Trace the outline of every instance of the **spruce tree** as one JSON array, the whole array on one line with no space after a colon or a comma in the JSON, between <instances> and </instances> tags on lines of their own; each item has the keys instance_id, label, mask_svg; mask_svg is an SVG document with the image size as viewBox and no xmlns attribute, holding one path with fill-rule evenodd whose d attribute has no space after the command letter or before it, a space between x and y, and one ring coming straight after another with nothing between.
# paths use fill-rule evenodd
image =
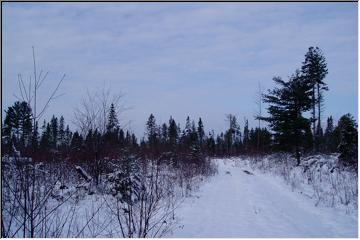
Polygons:
<instances>
[{"instance_id":1,"label":"spruce tree","mask_svg":"<svg viewBox=\"0 0 360 240\"><path fill-rule=\"evenodd\" d=\"M168 128L166 123L163 123L161 129L161 141L164 146L168 143Z\"/></svg>"},{"instance_id":2,"label":"spruce tree","mask_svg":"<svg viewBox=\"0 0 360 240\"><path fill-rule=\"evenodd\" d=\"M106 128L108 132L114 132L118 129L119 125L117 116L115 108L113 103L112 102L109 110L109 114L107 122Z\"/></svg>"},{"instance_id":3,"label":"spruce tree","mask_svg":"<svg viewBox=\"0 0 360 240\"><path fill-rule=\"evenodd\" d=\"M152 150L156 147L158 138L157 133L157 129L156 120L153 114L150 114L150 115L146 124L147 130L148 144L151 150L152 148Z\"/></svg>"},{"instance_id":4,"label":"spruce tree","mask_svg":"<svg viewBox=\"0 0 360 240\"><path fill-rule=\"evenodd\" d=\"M323 81L328 72L327 65L325 59L321 50L317 47L310 47L308 51L305 56L305 60L303 63L302 70L303 76L308 83L311 87L312 111L312 118L314 141L314 150L318 151L319 149L321 129L321 108L323 100L323 91L328 89L327 84ZM317 108L317 117L316 114L316 106Z\"/></svg>"},{"instance_id":5,"label":"spruce tree","mask_svg":"<svg viewBox=\"0 0 360 240\"><path fill-rule=\"evenodd\" d=\"M175 121L171 116L169 122L168 135L169 143L172 151L174 151L176 147L178 140L178 132L177 125Z\"/></svg>"},{"instance_id":6,"label":"spruce tree","mask_svg":"<svg viewBox=\"0 0 360 240\"><path fill-rule=\"evenodd\" d=\"M32 122L32 112L30 106L26 102L22 102L16 101L13 106L9 107L7 111L5 111L6 114L4 122L4 129L3 131L5 139L7 139L9 143L9 147L11 150L13 145L17 150L23 151L27 147L31 146L32 140L32 133L33 129Z\"/></svg>"},{"instance_id":7,"label":"spruce tree","mask_svg":"<svg viewBox=\"0 0 360 240\"><path fill-rule=\"evenodd\" d=\"M331 116L327 118L327 124L324 135L324 148L326 152L333 152L337 150L337 146L334 140L334 130L335 130L332 116Z\"/></svg>"},{"instance_id":8,"label":"spruce tree","mask_svg":"<svg viewBox=\"0 0 360 240\"><path fill-rule=\"evenodd\" d=\"M198 137L199 139L199 143L201 147L203 146L205 135L204 126L201 118L199 118L197 130Z\"/></svg>"}]
</instances>

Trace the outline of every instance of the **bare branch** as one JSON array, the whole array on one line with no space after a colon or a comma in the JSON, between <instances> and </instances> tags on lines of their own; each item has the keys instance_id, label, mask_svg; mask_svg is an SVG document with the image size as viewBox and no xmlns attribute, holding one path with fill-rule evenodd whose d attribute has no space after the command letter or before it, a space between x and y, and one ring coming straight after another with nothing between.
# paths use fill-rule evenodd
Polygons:
<instances>
[{"instance_id":1,"label":"bare branch","mask_svg":"<svg viewBox=\"0 0 360 240\"><path fill-rule=\"evenodd\" d=\"M41 111L40 112L38 116L35 116L36 119L40 119L40 118L44 112L45 110L48 106L51 101L52 99L53 101L54 96L56 93L60 85L64 79L66 75L64 74L60 81L58 83L56 87L49 98L48 99L45 105Z\"/></svg>"},{"instance_id":2,"label":"bare branch","mask_svg":"<svg viewBox=\"0 0 360 240\"><path fill-rule=\"evenodd\" d=\"M23 100L26 98L24 98L22 89L20 77L22 75L18 74L18 83L21 95L21 96Z\"/></svg>"},{"instance_id":3,"label":"bare branch","mask_svg":"<svg viewBox=\"0 0 360 240\"><path fill-rule=\"evenodd\" d=\"M41 80L39 77L39 84L37 84L37 88L38 90L46 78L49 72L46 72L43 78Z\"/></svg>"}]
</instances>

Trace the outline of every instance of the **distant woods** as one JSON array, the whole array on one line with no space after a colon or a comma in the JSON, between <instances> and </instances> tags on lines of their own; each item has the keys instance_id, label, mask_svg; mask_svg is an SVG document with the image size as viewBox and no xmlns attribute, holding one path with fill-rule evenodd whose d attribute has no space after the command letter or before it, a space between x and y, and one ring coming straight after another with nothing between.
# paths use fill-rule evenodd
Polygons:
<instances>
[{"instance_id":1,"label":"distant woods","mask_svg":"<svg viewBox=\"0 0 360 240\"><path fill-rule=\"evenodd\" d=\"M357 161L357 125L353 117L349 114L343 115L336 124L331 116L327 117L323 116L324 92L329 90L325 81L328 70L324 55L318 47L310 47L301 66L286 81L279 77L274 77L275 87L262 96L262 100L266 105L268 116L258 116L257 119L268 123L268 127L250 127L247 120L240 123L234 115L230 114L226 115L227 123L227 131L216 134L213 130L205 131L206 122L203 118L192 119L188 116L182 121L176 120L171 116L167 122L158 122L155 115L151 114L147 120L145 135L138 140L135 135L119 123L119 114L123 113L119 105L121 95L112 97L106 92L96 95L88 94L77 111L74 121L79 129L74 131L70 129L63 116L54 116L47 121L38 122L38 117L34 115L34 108L29 101L17 101L5 111L6 115L2 124L2 156L20 154L40 161L59 160L67 160L73 162L90 162L100 169L101 162L108 158L114 158L118 156L125 150L143 158L160 159L166 158L174 165L185 160L200 165L203 158L215 156L220 157L228 156L265 154L278 151L293 152L300 165L302 154L311 153L328 153L339 152L344 163L354 165ZM41 81L42 77L38 77L37 81ZM322 124L326 118L326 126Z\"/></svg>"}]
</instances>

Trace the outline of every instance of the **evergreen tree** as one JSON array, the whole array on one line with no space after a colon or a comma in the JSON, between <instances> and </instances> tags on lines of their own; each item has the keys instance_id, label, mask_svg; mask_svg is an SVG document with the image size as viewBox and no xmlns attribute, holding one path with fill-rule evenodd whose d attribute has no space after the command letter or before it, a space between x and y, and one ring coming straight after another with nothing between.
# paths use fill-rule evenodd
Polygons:
<instances>
[{"instance_id":1,"label":"evergreen tree","mask_svg":"<svg viewBox=\"0 0 360 240\"><path fill-rule=\"evenodd\" d=\"M37 153L39 146L39 137L38 126L38 122L35 122L34 130L33 131L31 140L31 144L33 151L33 153Z\"/></svg>"},{"instance_id":2,"label":"evergreen tree","mask_svg":"<svg viewBox=\"0 0 360 240\"><path fill-rule=\"evenodd\" d=\"M325 151L328 152L336 152L337 150L337 148L340 142L340 137L339 128L335 129L332 116L331 116L327 118L327 125L325 130L324 139Z\"/></svg>"},{"instance_id":3,"label":"evergreen tree","mask_svg":"<svg viewBox=\"0 0 360 240\"><path fill-rule=\"evenodd\" d=\"M80 157L81 159L81 156L83 148L83 141L84 141L82 136L77 131L73 134L70 145L71 152L71 156L74 157L75 160L79 160Z\"/></svg>"},{"instance_id":4,"label":"evergreen tree","mask_svg":"<svg viewBox=\"0 0 360 240\"><path fill-rule=\"evenodd\" d=\"M263 117L262 119L270 123L270 127L274 132L274 139L278 149L286 151L294 151L298 164L300 164L300 151L304 144L304 133L310 123L309 120L302 116L302 113L308 111L311 107L312 102L310 97L311 89L301 76L299 71L296 72L287 83L280 78L274 78L275 83L281 87L270 90L268 94L264 95L264 102L269 103L268 112L271 117Z\"/></svg>"},{"instance_id":5,"label":"evergreen tree","mask_svg":"<svg viewBox=\"0 0 360 240\"><path fill-rule=\"evenodd\" d=\"M11 153L13 145L17 150L23 151L26 148L31 146L32 140L32 133L33 129L32 122L32 112L30 106L26 102L22 102L16 101L13 106L9 107L7 111L5 111L6 114L4 122L4 128L3 132L4 136L3 137L7 140L8 144L8 149Z\"/></svg>"},{"instance_id":6,"label":"evergreen tree","mask_svg":"<svg viewBox=\"0 0 360 240\"><path fill-rule=\"evenodd\" d=\"M67 147L69 147L71 143L72 137L72 132L70 130L69 125L66 126L64 141L64 145Z\"/></svg>"},{"instance_id":7,"label":"evergreen tree","mask_svg":"<svg viewBox=\"0 0 360 240\"><path fill-rule=\"evenodd\" d=\"M323 81L328 72L326 62L322 52L318 47L310 47L308 51L305 56L305 60L303 63L302 70L303 76L311 87L312 111L312 117L314 140L314 150L318 151L319 147L321 128L321 108L323 100L323 96L322 92L329 89L324 81ZM317 109L318 116L316 118L316 105Z\"/></svg>"},{"instance_id":8,"label":"evergreen tree","mask_svg":"<svg viewBox=\"0 0 360 240\"><path fill-rule=\"evenodd\" d=\"M59 132L58 119L53 115L50 122L50 128L51 136L50 138L51 148L56 149L57 149L58 143L58 136Z\"/></svg>"},{"instance_id":9,"label":"evergreen tree","mask_svg":"<svg viewBox=\"0 0 360 240\"><path fill-rule=\"evenodd\" d=\"M111 103L110 110L109 109L109 114L107 122L106 128L108 132L114 132L118 129L119 125L117 116L115 108L113 103Z\"/></svg>"},{"instance_id":10,"label":"evergreen tree","mask_svg":"<svg viewBox=\"0 0 360 240\"><path fill-rule=\"evenodd\" d=\"M171 150L174 151L176 147L178 139L178 130L177 125L175 121L171 116L169 122L168 134L169 142Z\"/></svg>"},{"instance_id":11,"label":"evergreen tree","mask_svg":"<svg viewBox=\"0 0 360 240\"><path fill-rule=\"evenodd\" d=\"M193 120L191 124L190 140L192 146L197 145L195 146L199 146L199 142L198 135L195 125L195 123Z\"/></svg>"},{"instance_id":12,"label":"evergreen tree","mask_svg":"<svg viewBox=\"0 0 360 240\"><path fill-rule=\"evenodd\" d=\"M243 144L245 152L247 152L249 149L250 135L248 121L246 118L245 123L243 134Z\"/></svg>"},{"instance_id":13,"label":"evergreen tree","mask_svg":"<svg viewBox=\"0 0 360 240\"><path fill-rule=\"evenodd\" d=\"M127 129L125 137L125 145L128 149L129 148L132 146L132 138L130 133Z\"/></svg>"},{"instance_id":14,"label":"evergreen tree","mask_svg":"<svg viewBox=\"0 0 360 240\"><path fill-rule=\"evenodd\" d=\"M191 123L190 118L191 117L187 116L186 121L184 132L185 135L188 136L190 135L191 131Z\"/></svg>"},{"instance_id":15,"label":"evergreen tree","mask_svg":"<svg viewBox=\"0 0 360 240\"><path fill-rule=\"evenodd\" d=\"M224 156L227 151L226 152L227 148L227 144L224 142L226 141L224 135L224 133L219 133L221 134L217 136L216 141L216 151L217 155Z\"/></svg>"},{"instance_id":16,"label":"evergreen tree","mask_svg":"<svg viewBox=\"0 0 360 240\"><path fill-rule=\"evenodd\" d=\"M155 150L156 146L157 148L158 137L158 133L157 129L156 120L153 114L150 114L149 118L146 124L147 130L148 144L151 150Z\"/></svg>"},{"instance_id":17,"label":"evergreen tree","mask_svg":"<svg viewBox=\"0 0 360 240\"><path fill-rule=\"evenodd\" d=\"M209 132L209 136L206 140L206 147L208 154L213 156L214 154L215 156L216 150L214 135L214 132L212 131L213 132Z\"/></svg>"},{"instance_id":18,"label":"evergreen tree","mask_svg":"<svg viewBox=\"0 0 360 240\"><path fill-rule=\"evenodd\" d=\"M117 115L115 109L114 104L112 103L109 110L109 113L106 126L106 131L104 135L104 146L109 157L114 157L118 154L118 150L117 146L122 144L122 143L119 138L119 125Z\"/></svg>"},{"instance_id":19,"label":"evergreen tree","mask_svg":"<svg viewBox=\"0 0 360 240\"><path fill-rule=\"evenodd\" d=\"M122 128L121 130L120 128L119 133L119 139L118 139L120 147L124 147L125 145L125 134Z\"/></svg>"},{"instance_id":20,"label":"evergreen tree","mask_svg":"<svg viewBox=\"0 0 360 240\"><path fill-rule=\"evenodd\" d=\"M138 144L137 139L134 133L132 134L131 135L131 148L132 150L136 150L138 148Z\"/></svg>"},{"instance_id":21,"label":"evergreen tree","mask_svg":"<svg viewBox=\"0 0 360 240\"><path fill-rule=\"evenodd\" d=\"M63 148L65 144L65 125L64 118L65 117L61 116L59 122L58 137L58 141L59 145Z\"/></svg>"},{"instance_id":22,"label":"evergreen tree","mask_svg":"<svg viewBox=\"0 0 360 240\"><path fill-rule=\"evenodd\" d=\"M241 138L240 127L235 116L231 114L229 114L225 117L227 117L227 121L229 122L229 128L225 133L223 137L224 137L224 141L223 143L226 150L226 152L228 155L232 155L236 153L237 151L236 147L238 146L241 141L240 136Z\"/></svg>"},{"instance_id":23,"label":"evergreen tree","mask_svg":"<svg viewBox=\"0 0 360 240\"><path fill-rule=\"evenodd\" d=\"M166 123L163 123L161 129L161 141L163 145L166 145L168 142L168 128Z\"/></svg>"},{"instance_id":24,"label":"evergreen tree","mask_svg":"<svg viewBox=\"0 0 360 240\"><path fill-rule=\"evenodd\" d=\"M339 128L340 136L340 143L338 147L338 150L340 154L339 158L343 163L357 167L357 159L358 159L357 155L358 151L357 150L358 143L357 138L358 140L357 134L358 136L357 129L357 125L355 119L349 114L345 114L347 115L342 116L339 121L337 127Z\"/></svg>"},{"instance_id":25,"label":"evergreen tree","mask_svg":"<svg viewBox=\"0 0 360 240\"><path fill-rule=\"evenodd\" d=\"M45 119L42 128L42 134L40 140L40 147L41 151L45 152L45 153L50 149L51 145L51 131L50 124L45 122Z\"/></svg>"},{"instance_id":26,"label":"evergreen tree","mask_svg":"<svg viewBox=\"0 0 360 240\"><path fill-rule=\"evenodd\" d=\"M272 137L270 132L265 128L264 128L260 130L260 151L266 153L270 151L270 149L272 141Z\"/></svg>"},{"instance_id":27,"label":"evergreen tree","mask_svg":"<svg viewBox=\"0 0 360 240\"><path fill-rule=\"evenodd\" d=\"M202 148L205 139L205 135L204 126L201 118L199 118L197 130L198 137L199 139L199 143Z\"/></svg>"},{"instance_id":28,"label":"evergreen tree","mask_svg":"<svg viewBox=\"0 0 360 240\"><path fill-rule=\"evenodd\" d=\"M84 146L85 147L87 156L89 156L90 154L90 156L94 155L95 151L95 143L93 134L93 130L91 129L90 128L86 136L85 135Z\"/></svg>"}]
</instances>

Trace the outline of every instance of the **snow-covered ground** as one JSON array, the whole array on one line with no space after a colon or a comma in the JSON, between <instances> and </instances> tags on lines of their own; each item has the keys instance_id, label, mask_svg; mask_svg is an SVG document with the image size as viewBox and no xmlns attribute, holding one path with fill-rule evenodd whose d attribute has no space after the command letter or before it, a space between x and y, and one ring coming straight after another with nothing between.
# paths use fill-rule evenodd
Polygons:
<instances>
[{"instance_id":1,"label":"snow-covered ground","mask_svg":"<svg viewBox=\"0 0 360 240\"><path fill-rule=\"evenodd\" d=\"M208 179L192 197L186 199L177 211L177 215L180 220L169 237L351 237L358 237L357 210L347 213L341 209L319 206L315 206L315 201L297 191L293 191L280 177L254 170L238 159L232 160L217 159L218 171L217 175ZM243 171L248 170L253 176Z\"/></svg>"}]
</instances>

